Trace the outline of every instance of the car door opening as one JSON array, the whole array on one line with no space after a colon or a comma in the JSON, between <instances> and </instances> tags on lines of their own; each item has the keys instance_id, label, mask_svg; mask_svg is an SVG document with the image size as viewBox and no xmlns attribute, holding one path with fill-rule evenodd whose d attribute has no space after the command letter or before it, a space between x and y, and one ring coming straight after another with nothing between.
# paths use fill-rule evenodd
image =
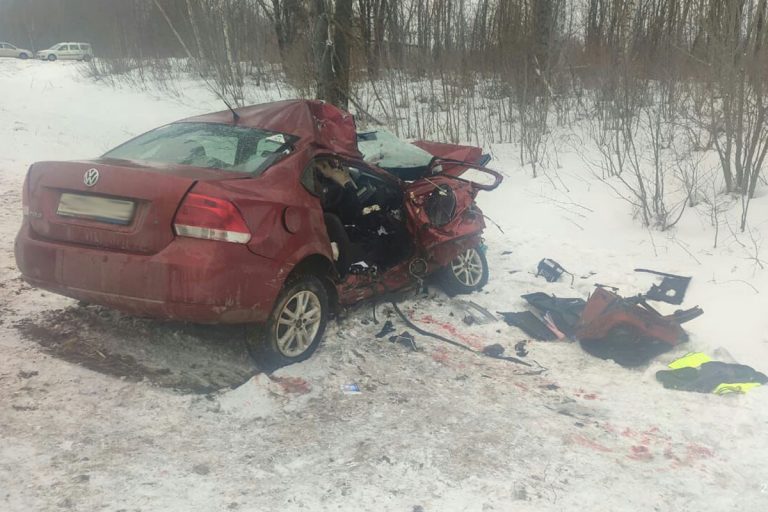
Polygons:
<instances>
[{"instance_id":1,"label":"car door opening","mask_svg":"<svg viewBox=\"0 0 768 512\"><path fill-rule=\"evenodd\" d=\"M320 198L329 239L339 249L335 265L342 278L352 271L359 272L367 268L383 271L408 258L412 252L412 243L406 227L403 205L403 191L396 183L390 182L361 166L355 167L333 158L319 158L310 165L310 185Z\"/></svg>"}]
</instances>

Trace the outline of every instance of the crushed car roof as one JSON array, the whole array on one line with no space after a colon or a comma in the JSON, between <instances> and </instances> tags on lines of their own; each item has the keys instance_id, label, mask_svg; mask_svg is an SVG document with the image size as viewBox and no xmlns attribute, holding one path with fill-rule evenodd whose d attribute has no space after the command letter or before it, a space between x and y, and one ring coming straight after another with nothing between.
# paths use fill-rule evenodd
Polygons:
<instances>
[{"instance_id":1,"label":"crushed car roof","mask_svg":"<svg viewBox=\"0 0 768 512\"><path fill-rule=\"evenodd\" d=\"M362 158L357 146L357 139L355 123L353 116L328 103L317 100L287 100L234 109L240 118L235 121L231 111L226 110L185 119L179 122L202 122L228 124L262 129L294 135L301 139L296 146L314 145L331 151L342 156L353 158Z\"/></svg>"}]
</instances>

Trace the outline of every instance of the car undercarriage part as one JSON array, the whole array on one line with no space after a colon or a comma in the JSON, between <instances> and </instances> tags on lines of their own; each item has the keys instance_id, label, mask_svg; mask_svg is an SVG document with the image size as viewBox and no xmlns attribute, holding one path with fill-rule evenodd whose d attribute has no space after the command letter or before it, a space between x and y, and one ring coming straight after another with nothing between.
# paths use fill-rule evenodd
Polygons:
<instances>
[{"instance_id":1,"label":"car undercarriage part","mask_svg":"<svg viewBox=\"0 0 768 512\"><path fill-rule=\"evenodd\" d=\"M507 324L521 329L525 334L538 341L555 341L557 338L547 326L533 313L528 310L523 312L499 312Z\"/></svg>"},{"instance_id":2,"label":"car undercarriage part","mask_svg":"<svg viewBox=\"0 0 768 512\"><path fill-rule=\"evenodd\" d=\"M703 312L698 306L669 315L662 315L647 303L643 295L626 298L599 286L591 295L585 306L575 333L585 351L593 355L606 359L612 359L620 365L630 367L646 364L650 359L686 341L689 337L680 324L700 316Z\"/></svg>"},{"instance_id":3,"label":"car undercarriage part","mask_svg":"<svg viewBox=\"0 0 768 512\"><path fill-rule=\"evenodd\" d=\"M675 305L679 305L683 302L687 289L692 278L645 269L635 269L635 272L640 272L654 274L662 277L662 281L658 285L654 284L649 291L643 295L647 300L660 301Z\"/></svg>"},{"instance_id":4,"label":"car undercarriage part","mask_svg":"<svg viewBox=\"0 0 768 512\"><path fill-rule=\"evenodd\" d=\"M580 339L599 339L607 335L610 330L620 325L631 326L640 331L644 336L674 345L687 341L687 335L680 324L698 317L704 312L698 306L685 310L677 311L670 315L662 315L647 303L642 295L629 298L624 298L611 291L598 287L589 298L583 312L575 335Z\"/></svg>"},{"instance_id":5,"label":"car undercarriage part","mask_svg":"<svg viewBox=\"0 0 768 512\"><path fill-rule=\"evenodd\" d=\"M586 303L582 298L561 298L541 292L536 292L520 296L543 315L549 315L558 330L567 336L573 336L580 320Z\"/></svg>"}]
</instances>

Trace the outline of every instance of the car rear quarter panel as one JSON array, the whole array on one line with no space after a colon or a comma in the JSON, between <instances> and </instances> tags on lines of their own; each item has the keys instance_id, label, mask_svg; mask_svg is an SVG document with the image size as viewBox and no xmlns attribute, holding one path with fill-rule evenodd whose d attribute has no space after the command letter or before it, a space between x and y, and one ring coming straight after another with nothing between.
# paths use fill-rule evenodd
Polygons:
<instances>
[{"instance_id":1,"label":"car rear quarter panel","mask_svg":"<svg viewBox=\"0 0 768 512\"><path fill-rule=\"evenodd\" d=\"M281 270L276 278L281 284L293 267L309 256L320 255L332 262L332 253L323 218L322 209L318 198L309 193L300 183L300 174L310 159L308 152L303 152L294 158L287 159L271 168L258 178L231 180L218 184L200 183L195 188L195 192L223 194L234 202L243 215L252 233L248 248L253 253L279 262Z\"/></svg>"}]
</instances>

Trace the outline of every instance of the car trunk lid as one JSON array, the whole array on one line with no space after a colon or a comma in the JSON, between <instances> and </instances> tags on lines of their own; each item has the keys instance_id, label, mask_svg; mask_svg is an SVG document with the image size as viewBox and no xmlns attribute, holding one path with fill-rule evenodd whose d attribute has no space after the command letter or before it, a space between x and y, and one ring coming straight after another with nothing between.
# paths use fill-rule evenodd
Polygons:
<instances>
[{"instance_id":1,"label":"car trunk lid","mask_svg":"<svg viewBox=\"0 0 768 512\"><path fill-rule=\"evenodd\" d=\"M175 213L184 196L197 181L244 177L240 174L182 166L145 166L135 162L111 160L69 162L45 162L34 164L30 169L28 178L29 208L28 214L32 231L42 239L135 253L155 253L167 246L174 237L172 224Z\"/></svg>"}]
</instances>

